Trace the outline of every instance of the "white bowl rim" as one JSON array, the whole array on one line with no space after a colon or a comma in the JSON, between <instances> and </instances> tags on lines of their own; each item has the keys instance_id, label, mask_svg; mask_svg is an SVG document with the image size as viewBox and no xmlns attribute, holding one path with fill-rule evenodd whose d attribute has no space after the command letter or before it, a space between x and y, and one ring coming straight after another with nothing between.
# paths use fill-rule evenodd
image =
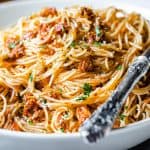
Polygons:
<instances>
[{"instance_id":1,"label":"white bowl rim","mask_svg":"<svg viewBox=\"0 0 150 150\"><path fill-rule=\"evenodd\" d=\"M3 135L11 137L22 138L28 138L41 139L58 138L76 138L80 136L80 133L52 133L48 134L40 133L24 132L20 131L13 131L5 129L0 129L0 135ZM124 133L128 131L128 132L132 131L135 127L140 128L144 127L142 126L144 125L148 125L146 124L150 123L150 118L148 118L128 125L122 128L114 129L108 134L111 135L112 135ZM5 2L0 5L0 9L4 9L8 7L13 7L18 5L33 4L31 3L37 4L45 2L52 2L53 0L47 0L37 1L31 0L29 1L13 1ZM147 8L145 8L137 6L133 6L130 8L134 8L135 10L140 8L141 13L142 11L146 12L150 12ZM130 5L127 4L122 2L124 6L126 6L130 7ZM69 2L71 0L65 0L65 2ZM61 0L54 0L60 2L59 1ZM121 3L119 2L118 2L116 3Z\"/></svg>"},{"instance_id":2,"label":"white bowl rim","mask_svg":"<svg viewBox=\"0 0 150 150\"><path fill-rule=\"evenodd\" d=\"M0 129L0 135L10 136L11 137L15 137L13 136L20 138L28 138L41 139L45 138L43 139L54 138L69 138L67 137L72 138L76 138L80 136L81 136L79 132L77 133L49 133L51 134L39 133L26 132L18 131L13 131L5 129ZM135 127L138 128L142 128L144 124L145 125L148 125L146 124L150 123L150 118L148 119L142 120L134 123L132 124L127 125L127 126L122 128L114 129L108 134L108 136L112 136L116 134L121 134L132 131Z\"/></svg>"}]
</instances>

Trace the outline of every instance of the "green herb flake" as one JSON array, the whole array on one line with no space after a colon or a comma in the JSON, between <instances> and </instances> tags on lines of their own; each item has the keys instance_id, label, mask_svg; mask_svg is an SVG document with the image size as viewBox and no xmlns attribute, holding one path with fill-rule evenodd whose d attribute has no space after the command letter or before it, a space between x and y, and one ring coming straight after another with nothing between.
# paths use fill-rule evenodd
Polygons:
<instances>
[{"instance_id":1,"label":"green herb flake","mask_svg":"<svg viewBox=\"0 0 150 150\"><path fill-rule=\"evenodd\" d=\"M120 120L124 121L123 120L125 119L126 115L122 114L119 115Z\"/></svg>"},{"instance_id":2,"label":"green herb flake","mask_svg":"<svg viewBox=\"0 0 150 150\"><path fill-rule=\"evenodd\" d=\"M83 95L79 97L75 100L77 101L81 101L84 100L88 98L88 95Z\"/></svg>"},{"instance_id":3,"label":"green herb flake","mask_svg":"<svg viewBox=\"0 0 150 150\"><path fill-rule=\"evenodd\" d=\"M119 65L117 68L117 70L121 70L122 69L122 65Z\"/></svg>"},{"instance_id":4,"label":"green herb flake","mask_svg":"<svg viewBox=\"0 0 150 150\"><path fill-rule=\"evenodd\" d=\"M47 102L48 101L44 98L40 96L39 95L39 99L38 97L39 101L43 104L46 104Z\"/></svg>"},{"instance_id":5,"label":"green herb flake","mask_svg":"<svg viewBox=\"0 0 150 150\"><path fill-rule=\"evenodd\" d=\"M12 49L15 48L16 44L14 43L9 43L8 48Z\"/></svg>"},{"instance_id":6,"label":"green herb flake","mask_svg":"<svg viewBox=\"0 0 150 150\"><path fill-rule=\"evenodd\" d=\"M47 102L47 100L43 98L41 100L42 104L46 104Z\"/></svg>"},{"instance_id":7,"label":"green herb flake","mask_svg":"<svg viewBox=\"0 0 150 150\"><path fill-rule=\"evenodd\" d=\"M96 26L95 30L96 34L96 36L100 37L101 35L101 31L99 27L100 26Z\"/></svg>"},{"instance_id":8,"label":"green herb flake","mask_svg":"<svg viewBox=\"0 0 150 150\"><path fill-rule=\"evenodd\" d=\"M29 77L30 82L34 81L33 80L33 74L31 73Z\"/></svg>"},{"instance_id":9,"label":"green herb flake","mask_svg":"<svg viewBox=\"0 0 150 150\"><path fill-rule=\"evenodd\" d=\"M71 47L75 47L76 44L74 40L70 45Z\"/></svg>"},{"instance_id":10,"label":"green herb flake","mask_svg":"<svg viewBox=\"0 0 150 150\"><path fill-rule=\"evenodd\" d=\"M33 121L31 120L27 120L27 122L29 125L33 125Z\"/></svg>"},{"instance_id":11,"label":"green herb flake","mask_svg":"<svg viewBox=\"0 0 150 150\"><path fill-rule=\"evenodd\" d=\"M97 42L96 40L93 44L93 45L99 47L97 46L101 46L101 42Z\"/></svg>"},{"instance_id":12,"label":"green herb flake","mask_svg":"<svg viewBox=\"0 0 150 150\"><path fill-rule=\"evenodd\" d=\"M92 86L90 84L86 83L85 83L83 87L84 91L84 95L88 95L89 97L89 93L90 94L92 90Z\"/></svg>"},{"instance_id":13,"label":"green herb flake","mask_svg":"<svg viewBox=\"0 0 150 150\"><path fill-rule=\"evenodd\" d=\"M90 84L86 83L83 85L84 94L76 99L76 101L80 101L84 100L88 98L92 90L92 86Z\"/></svg>"},{"instance_id":14,"label":"green herb flake","mask_svg":"<svg viewBox=\"0 0 150 150\"><path fill-rule=\"evenodd\" d=\"M58 90L61 94L63 92L61 88L58 89Z\"/></svg>"},{"instance_id":15,"label":"green herb flake","mask_svg":"<svg viewBox=\"0 0 150 150\"><path fill-rule=\"evenodd\" d=\"M128 106L125 106L125 109L128 109Z\"/></svg>"},{"instance_id":16,"label":"green herb flake","mask_svg":"<svg viewBox=\"0 0 150 150\"><path fill-rule=\"evenodd\" d=\"M64 128L60 128L60 130L63 134L64 132Z\"/></svg>"},{"instance_id":17,"label":"green herb flake","mask_svg":"<svg viewBox=\"0 0 150 150\"><path fill-rule=\"evenodd\" d=\"M66 113L63 115L63 118L68 118L69 117L69 113L68 112L64 112Z\"/></svg>"}]
</instances>

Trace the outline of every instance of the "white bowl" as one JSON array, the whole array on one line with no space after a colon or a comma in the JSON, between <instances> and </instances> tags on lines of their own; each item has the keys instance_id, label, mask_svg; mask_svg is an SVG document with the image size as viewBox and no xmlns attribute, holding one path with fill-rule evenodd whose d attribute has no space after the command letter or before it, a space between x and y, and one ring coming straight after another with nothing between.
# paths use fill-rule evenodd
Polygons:
<instances>
[{"instance_id":1,"label":"white bowl","mask_svg":"<svg viewBox=\"0 0 150 150\"><path fill-rule=\"evenodd\" d=\"M27 133L11 131L0 129L0 150L25 150L29 149L34 150L78 150L82 149L91 150L121 150L129 148L136 145L141 142L149 138L150 138L150 134L149 130L150 124L150 118L130 125L124 128L120 129L114 130L107 136L97 144L90 145L84 144L79 134L80 133L68 134L39 134ZM123 9L127 11L136 11L140 13L149 20L150 18L150 11L140 7L140 8L131 5L127 5L122 3L118 3L117 1L113 0L106 1L100 0L81 0L83 1L77 0L57 0L53 1L51 0L47 1L43 0L42 1L38 1L14 2L2 4L0 6L0 27L2 28L11 24L13 24L17 21L19 17L30 14L33 12L37 11L41 8L45 6L54 6L58 8L74 5L78 4L79 5L90 5L97 8L106 7L112 5Z\"/></svg>"}]
</instances>

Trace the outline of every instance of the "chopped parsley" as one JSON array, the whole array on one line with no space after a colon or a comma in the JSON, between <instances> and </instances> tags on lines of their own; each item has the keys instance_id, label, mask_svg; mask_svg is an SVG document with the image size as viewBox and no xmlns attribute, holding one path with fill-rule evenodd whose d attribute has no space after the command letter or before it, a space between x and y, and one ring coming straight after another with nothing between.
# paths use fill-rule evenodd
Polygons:
<instances>
[{"instance_id":1,"label":"chopped parsley","mask_svg":"<svg viewBox=\"0 0 150 150\"><path fill-rule=\"evenodd\" d=\"M128 109L128 106L125 106L125 109Z\"/></svg>"},{"instance_id":2,"label":"chopped parsley","mask_svg":"<svg viewBox=\"0 0 150 150\"><path fill-rule=\"evenodd\" d=\"M123 120L125 119L126 115L122 114L119 115L120 120L124 121Z\"/></svg>"},{"instance_id":3,"label":"chopped parsley","mask_svg":"<svg viewBox=\"0 0 150 150\"><path fill-rule=\"evenodd\" d=\"M76 99L76 101L80 101L84 100L88 98L92 90L92 86L90 84L86 83L83 85L84 94Z\"/></svg>"},{"instance_id":4,"label":"chopped parsley","mask_svg":"<svg viewBox=\"0 0 150 150\"><path fill-rule=\"evenodd\" d=\"M16 47L16 45L21 44L22 44L22 41L13 41L15 42L11 42L8 44L8 48L12 49Z\"/></svg>"},{"instance_id":5,"label":"chopped parsley","mask_svg":"<svg viewBox=\"0 0 150 150\"><path fill-rule=\"evenodd\" d=\"M99 27L100 26L96 26L95 30L96 34L96 36L100 37L101 35L101 31Z\"/></svg>"},{"instance_id":6,"label":"chopped parsley","mask_svg":"<svg viewBox=\"0 0 150 150\"><path fill-rule=\"evenodd\" d=\"M38 100L44 105L48 104L47 103L47 100L44 98L40 96L39 95Z\"/></svg>"},{"instance_id":7,"label":"chopped parsley","mask_svg":"<svg viewBox=\"0 0 150 150\"><path fill-rule=\"evenodd\" d=\"M17 43L9 43L8 48L12 49L15 48L16 44Z\"/></svg>"},{"instance_id":8,"label":"chopped parsley","mask_svg":"<svg viewBox=\"0 0 150 150\"><path fill-rule=\"evenodd\" d=\"M33 121L31 120L27 120L27 122L29 125L33 125Z\"/></svg>"},{"instance_id":9,"label":"chopped parsley","mask_svg":"<svg viewBox=\"0 0 150 150\"><path fill-rule=\"evenodd\" d=\"M90 94L92 90L92 86L90 84L86 83L85 83L83 87L84 91L84 95L88 95L89 97L89 93Z\"/></svg>"},{"instance_id":10,"label":"chopped parsley","mask_svg":"<svg viewBox=\"0 0 150 150\"><path fill-rule=\"evenodd\" d=\"M60 131L64 133L64 128L60 128Z\"/></svg>"},{"instance_id":11,"label":"chopped parsley","mask_svg":"<svg viewBox=\"0 0 150 150\"><path fill-rule=\"evenodd\" d=\"M75 100L77 101L81 101L87 99L88 95L83 95L79 97Z\"/></svg>"},{"instance_id":12,"label":"chopped parsley","mask_svg":"<svg viewBox=\"0 0 150 150\"><path fill-rule=\"evenodd\" d=\"M29 79L32 83L33 79L33 74L31 73L29 77Z\"/></svg>"},{"instance_id":13,"label":"chopped parsley","mask_svg":"<svg viewBox=\"0 0 150 150\"><path fill-rule=\"evenodd\" d=\"M66 113L63 115L63 118L68 118L69 117L69 113L68 112L64 112Z\"/></svg>"},{"instance_id":14,"label":"chopped parsley","mask_svg":"<svg viewBox=\"0 0 150 150\"><path fill-rule=\"evenodd\" d=\"M74 40L70 45L71 47L75 47L76 44Z\"/></svg>"},{"instance_id":15,"label":"chopped parsley","mask_svg":"<svg viewBox=\"0 0 150 150\"><path fill-rule=\"evenodd\" d=\"M117 68L117 70L121 70L122 69L122 65L119 65Z\"/></svg>"},{"instance_id":16,"label":"chopped parsley","mask_svg":"<svg viewBox=\"0 0 150 150\"><path fill-rule=\"evenodd\" d=\"M58 90L61 94L63 92L61 88L58 89Z\"/></svg>"},{"instance_id":17,"label":"chopped parsley","mask_svg":"<svg viewBox=\"0 0 150 150\"><path fill-rule=\"evenodd\" d=\"M92 44L95 46L101 46L101 42L98 42L96 41Z\"/></svg>"},{"instance_id":18,"label":"chopped parsley","mask_svg":"<svg viewBox=\"0 0 150 150\"><path fill-rule=\"evenodd\" d=\"M40 98L40 100L42 104L46 104L47 102L47 100L43 98Z\"/></svg>"}]
</instances>

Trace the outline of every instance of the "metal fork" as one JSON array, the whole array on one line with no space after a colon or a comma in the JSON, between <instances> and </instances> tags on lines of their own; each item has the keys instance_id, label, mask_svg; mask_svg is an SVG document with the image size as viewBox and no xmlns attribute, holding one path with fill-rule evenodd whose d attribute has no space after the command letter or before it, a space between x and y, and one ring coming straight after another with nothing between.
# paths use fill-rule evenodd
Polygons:
<instances>
[{"instance_id":1,"label":"metal fork","mask_svg":"<svg viewBox=\"0 0 150 150\"><path fill-rule=\"evenodd\" d=\"M126 74L124 78L113 93L104 104L97 109L91 116L90 118L86 120L80 128L79 131L83 137L86 142L91 143L96 142L102 138L107 134L108 134L112 127L115 119L120 110L124 103L127 97L132 90L135 85L148 71L150 67L150 47L142 54L144 55L139 56L134 60L133 64L130 65Z\"/></svg>"}]
</instances>

